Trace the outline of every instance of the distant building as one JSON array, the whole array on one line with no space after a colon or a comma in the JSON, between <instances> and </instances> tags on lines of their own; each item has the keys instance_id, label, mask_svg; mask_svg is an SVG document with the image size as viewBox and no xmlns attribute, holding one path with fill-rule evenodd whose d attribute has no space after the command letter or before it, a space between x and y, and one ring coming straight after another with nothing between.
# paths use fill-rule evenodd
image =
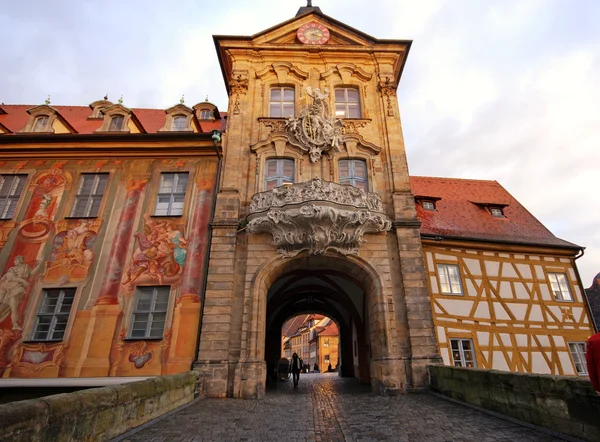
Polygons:
<instances>
[{"instance_id":1,"label":"distant building","mask_svg":"<svg viewBox=\"0 0 600 442\"><path fill-rule=\"evenodd\" d=\"M597 328L600 326L600 273L595 276L595 277L591 286L587 289L585 291L592 314Z\"/></svg>"}]
</instances>

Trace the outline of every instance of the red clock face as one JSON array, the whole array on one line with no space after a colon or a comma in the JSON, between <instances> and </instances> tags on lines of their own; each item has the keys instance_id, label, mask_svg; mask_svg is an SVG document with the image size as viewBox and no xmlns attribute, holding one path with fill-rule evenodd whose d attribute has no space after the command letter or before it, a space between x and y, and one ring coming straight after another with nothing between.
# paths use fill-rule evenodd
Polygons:
<instances>
[{"instance_id":1,"label":"red clock face","mask_svg":"<svg viewBox=\"0 0 600 442\"><path fill-rule=\"evenodd\" d=\"M329 40L330 34L328 29L322 25L318 23L314 22L310 22L300 27L297 32L297 36L300 41L304 44L311 45L320 45L324 44Z\"/></svg>"}]
</instances>

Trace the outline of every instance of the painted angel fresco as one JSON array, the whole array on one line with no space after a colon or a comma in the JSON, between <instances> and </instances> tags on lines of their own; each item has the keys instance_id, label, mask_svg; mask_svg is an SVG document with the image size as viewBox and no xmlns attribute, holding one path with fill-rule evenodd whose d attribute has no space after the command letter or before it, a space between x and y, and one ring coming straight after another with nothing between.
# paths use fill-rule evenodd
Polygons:
<instances>
[{"instance_id":1,"label":"painted angel fresco","mask_svg":"<svg viewBox=\"0 0 600 442\"><path fill-rule=\"evenodd\" d=\"M163 284L165 278L169 278L180 274L186 259L187 247L187 242L182 233L172 220L158 221L146 214L144 218L145 222L145 232L134 234L137 241L137 246L134 250L132 262L126 273L126 278L122 284L129 284L129 290L133 290L133 282L144 275Z\"/></svg>"},{"instance_id":2,"label":"painted angel fresco","mask_svg":"<svg viewBox=\"0 0 600 442\"><path fill-rule=\"evenodd\" d=\"M0 323L10 315L13 330L21 330L22 326L19 321L19 314L18 310L20 301L25 297L31 283L31 277L42 267L42 262L39 260L33 270L25 261L24 256L19 255L14 258L13 264L0 279Z\"/></svg>"}]
</instances>

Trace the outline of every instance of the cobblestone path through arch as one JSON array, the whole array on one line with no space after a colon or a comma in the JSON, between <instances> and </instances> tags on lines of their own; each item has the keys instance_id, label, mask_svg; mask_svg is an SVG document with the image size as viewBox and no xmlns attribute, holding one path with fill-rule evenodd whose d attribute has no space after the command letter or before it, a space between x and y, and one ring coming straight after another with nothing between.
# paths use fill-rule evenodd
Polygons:
<instances>
[{"instance_id":1,"label":"cobblestone path through arch","mask_svg":"<svg viewBox=\"0 0 600 442\"><path fill-rule=\"evenodd\" d=\"M547 441L560 440L545 434L429 394L415 394L393 397L383 397L374 395L368 386L360 385L353 379L340 378L335 374L306 374L301 376L299 388L293 389L291 380L277 383L276 388L270 388L264 399L255 401L228 399L202 399L162 420L154 423L138 432L117 439L124 441L167 442L192 441L357 441L478 441Z\"/></svg>"}]
</instances>

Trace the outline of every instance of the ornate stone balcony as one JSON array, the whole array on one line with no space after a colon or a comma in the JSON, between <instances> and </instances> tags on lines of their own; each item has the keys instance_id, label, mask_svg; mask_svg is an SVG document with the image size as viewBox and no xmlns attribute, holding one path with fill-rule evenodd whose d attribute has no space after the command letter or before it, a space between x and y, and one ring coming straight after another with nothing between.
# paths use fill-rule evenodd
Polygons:
<instances>
[{"instance_id":1,"label":"ornate stone balcony","mask_svg":"<svg viewBox=\"0 0 600 442\"><path fill-rule=\"evenodd\" d=\"M255 194L251 202L247 228L248 233L270 233L273 237L273 243L283 256L292 257L303 251L313 254L322 254L329 250L334 250L345 255L358 253L359 246L364 242L363 235L367 233L377 233L387 231L391 228L391 222L383 212L381 197L377 194L365 191L350 185L342 185L315 178L307 182L283 185L270 191Z\"/></svg>"}]
</instances>

